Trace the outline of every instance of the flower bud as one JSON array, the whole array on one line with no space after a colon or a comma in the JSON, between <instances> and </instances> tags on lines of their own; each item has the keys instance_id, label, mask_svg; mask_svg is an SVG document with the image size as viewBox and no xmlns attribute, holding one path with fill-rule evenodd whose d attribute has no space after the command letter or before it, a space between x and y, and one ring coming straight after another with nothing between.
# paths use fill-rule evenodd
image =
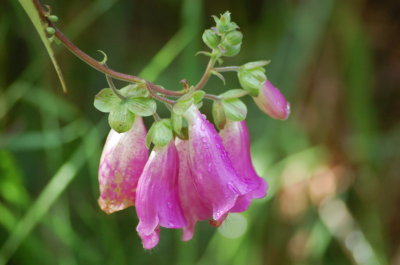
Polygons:
<instances>
[{"instance_id":1,"label":"flower bud","mask_svg":"<svg viewBox=\"0 0 400 265\"><path fill-rule=\"evenodd\" d=\"M220 40L216 33L212 30L208 29L206 30L205 30L202 36L202 38L204 42L209 48L213 49L217 48L217 47L220 42Z\"/></svg>"},{"instance_id":2,"label":"flower bud","mask_svg":"<svg viewBox=\"0 0 400 265\"><path fill-rule=\"evenodd\" d=\"M258 107L265 113L274 119L278 119L283 120L287 119L290 113L290 105L282 94L277 88L272 85L272 83L266 80L260 90L258 96L254 97L253 98Z\"/></svg>"},{"instance_id":3,"label":"flower bud","mask_svg":"<svg viewBox=\"0 0 400 265\"><path fill-rule=\"evenodd\" d=\"M228 44L232 46L238 45L242 43L243 34L240 32L235 30L235 31L230 32L226 34L223 42L224 44Z\"/></svg>"},{"instance_id":4,"label":"flower bud","mask_svg":"<svg viewBox=\"0 0 400 265\"><path fill-rule=\"evenodd\" d=\"M223 56L230 57L237 55L240 52L241 44L237 44L239 45L230 46L232 45L220 45L220 49L221 51Z\"/></svg>"},{"instance_id":5,"label":"flower bud","mask_svg":"<svg viewBox=\"0 0 400 265\"><path fill-rule=\"evenodd\" d=\"M214 18L214 19L216 23L216 27L219 33L225 33L229 32L238 28L237 24L233 22L231 22L230 12L228 11L227 11L219 18L218 19L215 15Z\"/></svg>"},{"instance_id":6,"label":"flower bud","mask_svg":"<svg viewBox=\"0 0 400 265\"><path fill-rule=\"evenodd\" d=\"M238 74L238 78L242 88L249 92L251 96L257 96L259 92L259 91L266 79L266 76L264 72L265 70L261 67L248 70L242 67L239 71Z\"/></svg>"}]
</instances>

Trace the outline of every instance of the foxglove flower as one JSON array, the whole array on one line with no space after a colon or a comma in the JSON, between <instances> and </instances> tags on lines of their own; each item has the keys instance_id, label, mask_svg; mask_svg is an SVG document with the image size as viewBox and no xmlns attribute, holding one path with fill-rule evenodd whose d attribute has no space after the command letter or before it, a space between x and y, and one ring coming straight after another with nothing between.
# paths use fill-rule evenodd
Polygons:
<instances>
[{"instance_id":1,"label":"foxglove flower","mask_svg":"<svg viewBox=\"0 0 400 265\"><path fill-rule=\"evenodd\" d=\"M198 192L204 204L212 210L212 217L215 221L221 218L236 204L237 198L248 193L251 189L243 179L237 175L227 154L223 145L220 137L211 123L210 124L193 104L183 115L189 123L189 136L188 145L189 163L192 173L194 190Z\"/></svg>"},{"instance_id":2,"label":"foxglove flower","mask_svg":"<svg viewBox=\"0 0 400 265\"><path fill-rule=\"evenodd\" d=\"M148 161L139 180L137 191L136 209L139 220L137 230L142 240L144 249L150 249L157 245L159 240L159 227L174 228L182 228L187 226L181 206L178 191L178 179L179 165L178 154L173 140L168 145L163 147L155 146L151 153Z\"/></svg>"},{"instance_id":3,"label":"foxglove flower","mask_svg":"<svg viewBox=\"0 0 400 265\"><path fill-rule=\"evenodd\" d=\"M225 126L220 132L221 137L225 148L228 154L229 159L233 162L233 166L239 176L241 176L244 181L252 191L244 195L240 195L235 205L229 212L241 212L246 210L251 202L252 199L257 198L261 198L265 196L267 186L265 181L257 175L252 164L250 150L250 140L248 130L245 121L236 122L228 121Z\"/></svg>"},{"instance_id":4,"label":"foxglove flower","mask_svg":"<svg viewBox=\"0 0 400 265\"><path fill-rule=\"evenodd\" d=\"M282 94L270 81L266 80L259 90L258 96L254 97L253 98L258 107L265 113L275 119L283 120L287 119L290 113L290 105Z\"/></svg>"},{"instance_id":5,"label":"foxglove flower","mask_svg":"<svg viewBox=\"0 0 400 265\"><path fill-rule=\"evenodd\" d=\"M178 139L176 139L176 147L178 151L179 155L179 191L181 203L184 210L184 214L187 221L187 226L183 230L182 240L186 241L190 240L193 236L196 222L202 220L206 220L212 218L212 210L211 205L209 205L199 192L196 185L194 173L191 168L189 152L189 142Z\"/></svg>"},{"instance_id":6,"label":"foxglove flower","mask_svg":"<svg viewBox=\"0 0 400 265\"><path fill-rule=\"evenodd\" d=\"M135 204L135 196L137 184L146 162L148 158L148 151L145 144L146 134L146 130L141 117L136 116L133 126L128 132L121 133L111 130L107 138L101 157L99 169L99 175L100 195L98 202L102 210L109 214L126 208Z\"/></svg>"}]
</instances>

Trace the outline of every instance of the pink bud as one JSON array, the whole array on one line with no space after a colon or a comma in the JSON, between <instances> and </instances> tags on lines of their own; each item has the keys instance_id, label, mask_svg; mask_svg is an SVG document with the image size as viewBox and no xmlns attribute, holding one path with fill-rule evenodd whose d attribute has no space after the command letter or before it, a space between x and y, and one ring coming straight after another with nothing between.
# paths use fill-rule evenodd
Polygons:
<instances>
[{"instance_id":1,"label":"pink bud","mask_svg":"<svg viewBox=\"0 0 400 265\"><path fill-rule=\"evenodd\" d=\"M282 94L277 88L272 85L272 83L266 80L261 88L260 88L258 96L253 98L258 107L265 113L274 119L278 119L283 120L287 119L290 113L290 105Z\"/></svg>"},{"instance_id":2,"label":"pink bud","mask_svg":"<svg viewBox=\"0 0 400 265\"><path fill-rule=\"evenodd\" d=\"M146 130L141 117L136 116L135 121L131 129L127 132L121 133L111 130L109 134L105 145L103 151L100 162L99 171L100 198L98 200L100 206L103 211L110 214L116 211L122 210L135 204L136 188L138 181L148 158L148 151L145 144L146 134Z\"/></svg>"}]
</instances>

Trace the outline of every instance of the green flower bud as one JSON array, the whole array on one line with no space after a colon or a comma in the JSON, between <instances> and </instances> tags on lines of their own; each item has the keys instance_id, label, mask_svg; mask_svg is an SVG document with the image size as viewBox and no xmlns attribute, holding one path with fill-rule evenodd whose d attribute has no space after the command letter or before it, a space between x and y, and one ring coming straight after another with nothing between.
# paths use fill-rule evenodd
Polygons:
<instances>
[{"instance_id":1,"label":"green flower bud","mask_svg":"<svg viewBox=\"0 0 400 265\"><path fill-rule=\"evenodd\" d=\"M241 86L253 96L257 96L261 87L266 80L266 76L264 72L265 70L262 68L256 68L251 70L247 70L243 68L241 68L238 73L238 78L241 85Z\"/></svg>"},{"instance_id":2,"label":"green flower bud","mask_svg":"<svg viewBox=\"0 0 400 265\"><path fill-rule=\"evenodd\" d=\"M58 22L59 18L55 15L50 15L49 17L48 15L48 18L51 22L56 23L54 22Z\"/></svg>"},{"instance_id":3,"label":"green flower bud","mask_svg":"<svg viewBox=\"0 0 400 265\"><path fill-rule=\"evenodd\" d=\"M238 45L242 43L242 40L243 36L241 32L235 30L226 34L223 42L225 45L225 43L233 46Z\"/></svg>"},{"instance_id":4,"label":"green flower bud","mask_svg":"<svg viewBox=\"0 0 400 265\"><path fill-rule=\"evenodd\" d=\"M240 52L241 44L237 44L239 45L230 46L232 45L220 45L220 49L221 51L223 56L230 57L237 55Z\"/></svg>"},{"instance_id":5,"label":"green flower bud","mask_svg":"<svg viewBox=\"0 0 400 265\"><path fill-rule=\"evenodd\" d=\"M54 35L55 33L55 29L51 27L47 27L46 30L46 32L50 35Z\"/></svg>"},{"instance_id":6,"label":"green flower bud","mask_svg":"<svg viewBox=\"0 0 400 265\"><path fill-rule=\"evenodd\" d=\"M228 11L227 11L223 14L222 14L220 18L218 18L215 16L213 16L214 19L216 23L216 27L219 33L227 33L238 28L237 24L233 22L231 22L230 12Z\"/></svg>"},{"instance_id":7,"label":"green flower bud","mask_svg":"<svg viewBox=\"0 0 400 265\"><path fill-rule=\"evenodd\" d=\"M202 36L202 38L204 42L209 48L213 49L217 48L220 42L220 39L218 35L212 30L209 29L205 30Z\"/></svg>"}]
</instances>

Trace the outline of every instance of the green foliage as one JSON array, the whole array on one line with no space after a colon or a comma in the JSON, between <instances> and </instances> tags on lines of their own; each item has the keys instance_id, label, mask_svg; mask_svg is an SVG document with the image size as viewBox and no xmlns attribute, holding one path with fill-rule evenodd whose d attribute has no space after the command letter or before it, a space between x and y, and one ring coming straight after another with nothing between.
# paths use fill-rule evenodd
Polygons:
<instances>
[{"instance_id":1,"label":"green foliage","mask_svg":"<svg viewBox=\"0 0 400 265\"><path fill-rule=\"evenodd\" d=\"M234 98L230 99L225 99L221 100L222 105L226 116L228 120L235 121L241 121L245 119L247 114L247 107L240 99Z\"/></svg>"}]
</instances>

